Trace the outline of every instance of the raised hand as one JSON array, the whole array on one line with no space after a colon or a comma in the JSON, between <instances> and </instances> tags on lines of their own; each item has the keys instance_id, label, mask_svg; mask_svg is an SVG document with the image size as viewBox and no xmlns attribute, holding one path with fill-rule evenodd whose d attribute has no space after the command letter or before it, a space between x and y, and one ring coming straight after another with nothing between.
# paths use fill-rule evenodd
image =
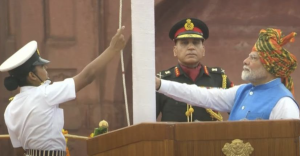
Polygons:
<instances>
[{"instance_id":1,"label":"raised hand","mask_svg":"<svg viewBox=\"0 0 300 156\"><path fill-rule=\"evenodd\" d=\"M123 33L123 32L125 28L125 26L122 26L121 28L117 30L117 32L112 38L110 43L109 48L114 51L121 51L125 46L125 39Z\"/></svg>"}]
</instances>

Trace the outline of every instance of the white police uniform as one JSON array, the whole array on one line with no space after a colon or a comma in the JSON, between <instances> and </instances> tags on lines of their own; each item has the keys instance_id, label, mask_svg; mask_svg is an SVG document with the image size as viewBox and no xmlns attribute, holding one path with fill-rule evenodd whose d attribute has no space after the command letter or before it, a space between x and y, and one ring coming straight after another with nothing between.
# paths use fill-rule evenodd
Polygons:
<instances>
[{"instance_id":1,"label":"white police uniform","mask_svg":"<svg viewBox=\"0 0 300 156\"><path fill-rule=\"evenodd\" d=\"M59 156L66 156L66 143L62 131L64 123L64 119L63 110L59 108L59 104L76 98L75 84L73 79L71 78L51 84L49 80L45 81L41 86L24 86L20 88L20 93L16 95L7 107L4 114L5 121L10 137L10 139L14 148L22 147L26 151L26 155L31 156L46 156L50 155ZM23 72L22 70L26 70L27 68L23 68L24 64L31 66L38 64L45 64L50 62L43 59L38 54L36 41L33 41L27 44L8 59L0 66L0 71L8 71L12 77L18 72ZM18 68L21 70L13 71Z\"/></svg>"}]
</instances>

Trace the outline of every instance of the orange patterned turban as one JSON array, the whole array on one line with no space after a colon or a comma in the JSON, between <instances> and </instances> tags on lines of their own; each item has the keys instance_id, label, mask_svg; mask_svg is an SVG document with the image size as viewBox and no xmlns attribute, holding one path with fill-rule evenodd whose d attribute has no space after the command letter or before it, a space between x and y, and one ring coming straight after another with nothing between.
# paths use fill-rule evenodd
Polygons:
<instances>
[{"instance_id":1,"label":"orange patterned turban","mask_svg":"<svg viewBox=\"0 0 300 156\"><path fill-rule=\"evenodd\" d=\"M273 75L281 78L283 84L294 94L294 87L292 79L290 75L296 69L297 65L297 60L295 56L284 48L282 46L289 42L294 42L296 34L297 33L293 32L286 36L282 35L282 31L278 29L269 28L265 29L262 29L259 34L259 37L251 51L253 51L259 52L260 60L265 68L269 72Z\"/></svg>"}]
</instances>

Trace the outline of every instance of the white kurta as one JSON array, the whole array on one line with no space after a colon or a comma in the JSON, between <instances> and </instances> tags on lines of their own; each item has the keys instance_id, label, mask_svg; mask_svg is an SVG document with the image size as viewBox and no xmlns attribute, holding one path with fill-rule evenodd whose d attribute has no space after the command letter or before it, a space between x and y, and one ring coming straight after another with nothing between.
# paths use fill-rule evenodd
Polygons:
<instances>
[{"instance_id":1,"label":"white kurta","mask_svg":"<svg viewBox=\"0 0 300 156\"><path fill-rule=\"evenodd\" d=\"M237 90L238 90L239 86L235 86L231 88L227 89L211 89L201 88L195 85L189 85L165 80L161 80L161 84L160 88L158 92L179 101L191 104L192 105L197 106L214 109L214 110L221 111L230 112L233 106ZM288 97L282 97L277 103L271 112L269 119L299 119L299 109L295 101Z\"/></svg>"},{"instance_id":2,"label":"white kurta","mask_svg":"<svg viewBox=\"0 0 300 156\"><path fill-rule=\"evenodd\" d=\"M60 82L56 82L50 85L50 81L47 81L43 84L37 87L29 86L21 87L20 93L15 96L13 100L7 107L4 114L5 120L13 147L15 148L19 147L23 147L23 149L56 150L61 150L66 151L66 146L65 139L62 133L64 122L64 118L63 109L59 108L59 104L68 101L72 100L76 98L76 94L74 80L70 78Z\"/></svg>"}]
</instances>

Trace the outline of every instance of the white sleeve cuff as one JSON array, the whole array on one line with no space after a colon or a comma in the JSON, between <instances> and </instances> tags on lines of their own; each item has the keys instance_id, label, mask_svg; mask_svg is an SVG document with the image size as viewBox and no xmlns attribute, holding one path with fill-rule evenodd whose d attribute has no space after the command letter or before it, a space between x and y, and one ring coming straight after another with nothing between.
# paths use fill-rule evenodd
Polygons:
<instances>
[{"instance_id":1,"label":"white sleeve cuff","mask_svg":"<svg viewBox=\"0 0 300 156\"><path fill-rule=\"evenodd\" d=\"M160 87L157 91L160 93L163 93L167 90L169 85L169 81L168 81L161 79L161 82Z\"/></svg>"}]
</instances>

